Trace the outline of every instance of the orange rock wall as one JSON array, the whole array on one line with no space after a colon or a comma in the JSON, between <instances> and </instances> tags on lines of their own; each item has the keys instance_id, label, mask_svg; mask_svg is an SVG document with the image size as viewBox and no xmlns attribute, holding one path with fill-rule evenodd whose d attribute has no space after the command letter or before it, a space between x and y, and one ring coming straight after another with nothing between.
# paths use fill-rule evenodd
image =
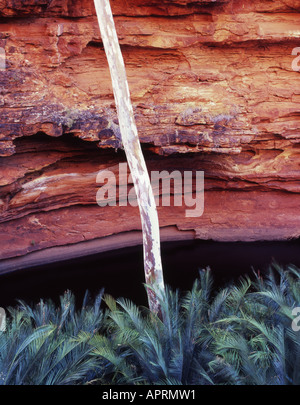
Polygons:
<instances>
[{"instance_id":1,"label":"orange rock wall","mask_svg":"<svg viewBox=\"0 0 300 405\"><path fill-rule=\"evenodd\" d=\"M194 231L195 238L222 240L281 240L299 237L300 233L300 158L300 75L292 67L294 48L300 46L300 0L217 0L213 1L165 0L111 0L128 75L135 115L149 170L203 170L205 174L205 212L200 218L186 218L182 207L158 207L161 228L173 226L180 230ZM109 74L92 0L0 0L0 45L6 52L6 69L0 70L0 157L0 258L5 259L56 246L63 246L139 229L140 223L137 209L130 207L98 207L96 203L96 175L99 170L111 167L125 160L118 137L119 131Z\"/></svg>"}]
</instances>

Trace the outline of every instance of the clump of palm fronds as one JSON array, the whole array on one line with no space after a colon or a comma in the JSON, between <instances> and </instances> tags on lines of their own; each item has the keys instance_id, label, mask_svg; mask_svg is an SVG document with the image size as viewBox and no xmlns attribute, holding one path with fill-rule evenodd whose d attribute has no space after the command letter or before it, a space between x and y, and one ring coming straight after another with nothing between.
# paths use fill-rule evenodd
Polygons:
<instances>
[{"instance_id":1,"label":"clump of palm fronds","mask_svg":"<svg viewBox=\"0 0 300 405\"><path fill-rule=\"evenodd\" d=\"M293 330L291 326L293 320L292 309L300 305L300 271L291 265L286 271L274 265L264 280L259 276L253 281L246 277L216 293L213 292L211 270L202 271L192 290L181 297L179 291L173 292L168 288L160 297L162 312L161 317L136 307L132 302L122 299L116 300L107 296L105 300L110 310L108 327L109 333L105 336L95 335L91 342L94 347L93 353L104 358L112 364L111 372L108 377L116 384L136 383L157 384L300 384L300 333Z\"/></svg>"},{"instance_id":2,"label":"clump of palm fronds","mask_svg":"<svg viewBox=\"0 0 300 405\"><path fill-rule=\"evenodd\" d=\"M102 384L247 384L267 385L272 384L300 384L300 331L292 326L295 316L292 309L300 307L300 270L291 265L284 269L275 264L263 278L258 274L253 279L246 277L218 291L214 291L211 270L202 270L191 291L184 293L167 288L164 292L157 292L162 307L159 315L151 313L147 308L138 307L128 299L114 299L110 296L103 296L107 308L104 312L100 307L102 292L96 299L93 305L87 304L87 294L81 310L75 311L74 296L68 292L61 299L61 304L58 308L51 302L42 301L33 308L20 301L18 308L11 309L7 322L7 331L0 333L0 384L83 384L87 383Z\"/></svg>"},{"instance_id":3,"label":"clump of palm fronds","mask_svg":"<svg viewBox=\"0 0 300 405\"><path fill-rule=\"evenodd\" d=\"M300 307L300 271L293 265L284 270L275 263L265 277L256 276L256 280L252 283L246 279L241 282L239 286L232 287L217 320L208 327L210 337L209 344L213 352L220 356L227 362L234 366L240 377L242 384L277 385L300 384L300 332L293 329L292 324L295 317L292 313L293 308Z\"/></svg>"},{"instance_id":4,"label":"clump of palm fronds","mask_svg":"<svg viewBox=\"0 0 300 405\"><path fill-rule=\"evenodd\" d=\"M9 314L6 324L6 331L0 333L0 385L52 385L84 383L100 373L102 364L100 360L91 355L92 348L88 343L89 339L103 327L104 315L100 307L102 292L96 297L93 305L88 305L88 293L86 293L81 310L75 311L75 297L68 291L61 298L61 305L57 308L52 301L45 302L41 300L34 308L20 301L18 307L9 309ZM82 337L83 332L87 334L86 341ZM81 338L79 342L78 338L79 334Z\"/></svg>"},{"instance_id":5,"label":"clump of palm fronds","mask_svg":"<svg viewBox=\"0 0 300 405\"><path fill-rule=\"evenodd\" d=\"M219 357L215 356L202 341L203 336L207 336L206 327L210 317L209 302L212 286L210 272L200 272L200 279L195 282L192 290L182 297L180 297L179 291L174 292L168 288L164 292L159 294L161 312L159 316L136 306L129 300L121 299L115 300L108 295L104 299L110 311L109 315L108 332L106 336L95 335L91 342L94 347L94 354L108 360L113 366L110 373L107 377L115 384L202 384L233 383L238 381L238 376L233 367L226 363Z\"/></svg>"}]
</instances>

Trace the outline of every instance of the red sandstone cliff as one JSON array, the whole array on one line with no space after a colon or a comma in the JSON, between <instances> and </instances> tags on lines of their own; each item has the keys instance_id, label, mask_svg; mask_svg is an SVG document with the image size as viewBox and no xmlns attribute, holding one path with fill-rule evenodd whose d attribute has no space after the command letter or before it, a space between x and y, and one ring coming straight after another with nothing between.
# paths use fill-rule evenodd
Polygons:
<instances>
[{"instance_id":1,"label":"red sandstone cliff","mask_svg":"<svg viewBox=\"0 0 300 405\"><path fill-rule=\"evenodd\" d=\"M292 70L292 50L300 44L300 0L111 0L125 61L139 133L150 170L203 170L205 174L205 212L200 218L186 218L181 207L158 207L160 223L166 238L173 237L172 230L186 231L189 237L219 240L268 240L296 238L300 236L300 81L299 72ZM0 99L0 225L1 239L0 258L5 259L56 246L69 246L81 242L97 240L106 236L141 229L137 209L130 207L98 207L96 203L96 176L98 171L115 165L125 160L117 138L118 127L109 74L96 19L92 0L0 0L0 46L6 51L6 68L0 71L1 88Z\"/></svg>"}]
</instances>

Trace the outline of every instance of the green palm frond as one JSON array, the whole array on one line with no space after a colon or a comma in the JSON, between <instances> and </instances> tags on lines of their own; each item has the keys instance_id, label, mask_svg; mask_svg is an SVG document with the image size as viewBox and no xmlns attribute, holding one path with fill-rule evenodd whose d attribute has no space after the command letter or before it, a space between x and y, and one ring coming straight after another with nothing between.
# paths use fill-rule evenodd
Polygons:
<instances>
[{"instance_id":1,"label":"green palm frond","mask_svg":"<svg viewBox=\"0 0 300 405\"><path fill-rule=\"evenodd\" d=\"M87 294L85 298L85 309L75 310L75 298L70 292L66 292L61 298L60 306L56 307L52 301L41 300L36 306L31 307L20 300L18 308L8 308L7 328L6 332L0 334L0 376L1 374L0 384L19 385L28 385L69 384L84 382L95 374L100 365L98 360L91 355L91 348L87 340L76 341L79 334L85 332L92 335L101 330L105 322L103 313L100 309L100 300L101 294L96 297L97 305L87 305Z\"/></svg>"},{"instance_id":2,"label":"green palm frond","mask_svg":"<svg viewBox=\"0 0 300 405\"><path fill-rule=\"evenodd\" d=\"M74 295L68 291L61 297L59 307L51 301L41 300L36 306L30 306L20 300L17 308L8 308L7 331L0 333L0 384L22 385L117 384L137 384L194 385L233 384L237 385L300 384L300 333L292 329L293 308L300 306L300 270L293 266L281 267L272 263L269 273L263 277L257 275L253 282L247 276L219 291L214 291L211 270L202 270L190 291L185 293L166 287L165 291L155 291L160 301L161 313L158 315L123 298L116 300L108 295L104 296L106 311L99 308L104 295L102 290L93 301L87 291L84 297L82 306L77 310Z\"/></svg>"}]
</instances>

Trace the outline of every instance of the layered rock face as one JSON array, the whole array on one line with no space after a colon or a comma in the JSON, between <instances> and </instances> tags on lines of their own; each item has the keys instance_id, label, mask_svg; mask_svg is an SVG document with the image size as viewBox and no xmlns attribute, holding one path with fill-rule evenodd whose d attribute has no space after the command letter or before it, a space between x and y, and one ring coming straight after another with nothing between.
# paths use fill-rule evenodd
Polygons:
<instances>
[{"instance_id":1,"label":"layered rock face","mask_svg":"<svg viewBox=\"0 0 300 405\"><path fill-rule=\"evenodd\" d=\"M137 125L149 171L205 171L205 208L202 216L194 218L185 217L186 207L158 207L160 224L165 238L189 237L227 241L282 240L300 237L300 90L295 47L300 46L300 0L111 0L118 34L126 66ZM0 71L1 88L0 99L0 235L1 241L0 258L26 257L31 252L46 252L47 248L72 246L89 241L99 241L99 247L106 236L123 234L128 239L131 231L141 230L138 209L130 206L97 206L97 172L108 169L117 174L118 163L126 161L119 137L119 129L109 73L92 0L0 0L0 46L6 57L6 65Z\"/></svg>"}]
</instances>

